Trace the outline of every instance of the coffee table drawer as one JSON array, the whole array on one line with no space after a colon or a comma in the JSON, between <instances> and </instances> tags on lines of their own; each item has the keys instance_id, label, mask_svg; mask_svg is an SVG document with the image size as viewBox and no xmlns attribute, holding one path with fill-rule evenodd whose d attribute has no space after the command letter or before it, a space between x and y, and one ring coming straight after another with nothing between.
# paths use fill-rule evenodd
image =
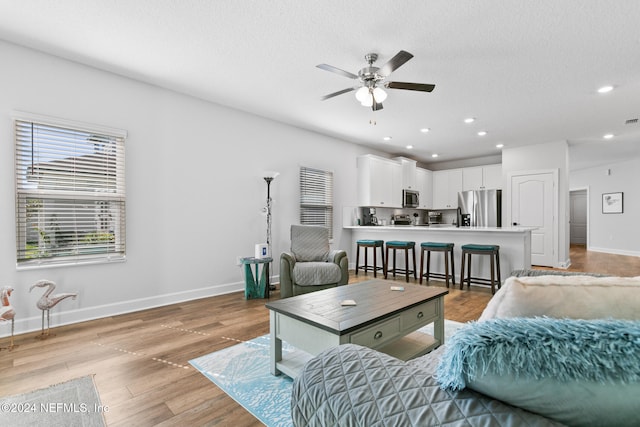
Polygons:
<instances>
[{"instance_id":1,"label":"coffee table drawer","mask_svg":"<svg viewBox=\"0 0 640 427\"><path fill-rule=\"evenodd\" d=\"M396 339L401 335L401 327L400 316L396 316L363 329L352 334L350 338L350 342L356 344L368 347L373 348L383 345Z\"/></svg>"},{"instance_id":2,"label":"coffee table drawer","mask_svg":"<svg viewBox=\"0 0 640 427\"><path fill-rule=\"evenodd\" d=\"M401 313L402 326L403 330L425 324L430 323L438 317L438 305L437 301L430 301L407 310Z\"/></svg>"}]
</instances>

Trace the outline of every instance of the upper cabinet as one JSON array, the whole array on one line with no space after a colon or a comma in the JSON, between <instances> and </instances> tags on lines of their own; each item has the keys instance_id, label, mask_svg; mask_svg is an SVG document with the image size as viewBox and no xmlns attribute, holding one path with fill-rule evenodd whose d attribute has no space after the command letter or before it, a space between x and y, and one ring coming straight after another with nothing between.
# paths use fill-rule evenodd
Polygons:
<instances>
[{"instance_id":1,"label":"upper cabinet","mask_svg":"<svg viewBox=\"0 0 640 427\"><path fill-rule=\"evenodd\" d=\"M402 179L401 188L403 189L416 190L417 183L416 179L417 161L403 157L397 157L393 159L399 162L402 168Z\"/></svg>"},{"instance_id":2,"label":"upper cabinet","mask_svg":"<svg viewBox=\"0 0 640 427\"><path fill-rule=\"evenodd\" d=\"M458 207L458 192L462 191L463 187L463 180L462 169L449 169L451 170L433 171L433 209L454 209Z\"/></svg>"},{"instance_id":3,"label":"upper cabinet","mask_svg":"<svg viewBox=\"0 0 640 427\"><path fill-rule=\"evenodd\" d=\"M495 165L490 165L484 166L463 168L462 171L463 191L473 190L496 189L502 189L502 167L500 163Z\"/></svg>"},{"instance_id":4,"label":"upper cabinet","mask_svg":"<svg viewBox=\"0 0 640 427\"><path fill-rule=\"evenodd\" d=\"M399 208L402 207L402 165L396 161L372 155L365 155L357 157L357 188L358 206Z\"/></svg>"},{"instance_id":5,"label":"upper cabinet","mask_svg":"<svg viewBox=\"0 0 640 427\"><path fill-rule=\"evenodd\" d=\"M416 188L419 192L419 208L426 209L430 209L433 205L433 179L432 177L433 173L432 171L420 168L416 168Z\"/></svg>"}]
</instances>

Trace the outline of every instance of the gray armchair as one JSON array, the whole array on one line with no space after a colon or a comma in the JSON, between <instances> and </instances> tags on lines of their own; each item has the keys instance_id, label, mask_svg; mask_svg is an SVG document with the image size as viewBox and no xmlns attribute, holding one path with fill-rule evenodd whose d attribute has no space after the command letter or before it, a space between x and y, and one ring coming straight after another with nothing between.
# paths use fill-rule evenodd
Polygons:
<instances>
[{"instance_id":1,"label":"gray armchair","mask_svg":"<svg viewBox=\"0 0 640 427\"><path fill-rule=\"evenodd\" d=\"M348 280L348 261L346 252L342 250L330 250L329 244L328 229L320 226L298 225L291 225L291 252L282 254L280 260L280 283L281 297L284 298L347 284Z\"/></svg>"}]
</instances>

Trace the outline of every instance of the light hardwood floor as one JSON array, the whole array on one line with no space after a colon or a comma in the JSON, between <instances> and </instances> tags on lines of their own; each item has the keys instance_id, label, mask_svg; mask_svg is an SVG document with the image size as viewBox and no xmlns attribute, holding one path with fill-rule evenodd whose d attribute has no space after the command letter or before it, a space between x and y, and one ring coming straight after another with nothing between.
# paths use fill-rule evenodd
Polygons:
<instances>
[{"instance_id":1,"label":"light hardwood floor","mask_svg":"<svg viewBox=\"0 0 640 427\"><path fill-rule=\"evenodd\" d=\"M15 339L16 349L0 351L0 396L17 394L93 373L103 404L109 407L106 417L109 426L153 426L211 425L260 426L259 422L212 383L188 364L191 359L267 333L269 329L268 311L264 306L265 300L245 300L242 291L231 294L182 303L53 329L54 336L46 340L38 340L35 333L20 335ZM575 247L570 251L573 264L569 270L597 272L625 276L640 276L640 258L586 252L583 248ZM462 322L477 319L491 297L490 289L472 286L471 291L452 288L445 298L445 318ZM368 274L351 275L350 282L372 279L374 275ZM430 286L444 286L444 282L430 281ZM1 338L0 347L8 345L8 338ZM403 283L405 278L398 277L396 281ZM276 290L271 298L280 297Z\"/></svg>"}]
</instances>

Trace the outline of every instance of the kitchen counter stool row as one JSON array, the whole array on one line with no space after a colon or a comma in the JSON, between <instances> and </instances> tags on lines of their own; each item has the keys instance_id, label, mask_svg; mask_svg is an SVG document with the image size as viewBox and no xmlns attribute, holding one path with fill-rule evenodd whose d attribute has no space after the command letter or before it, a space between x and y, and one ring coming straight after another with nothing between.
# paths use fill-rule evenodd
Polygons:
<instances>
[{"instance_id":1,"label":"kitchen counter stool row","mask_svg":"<svg viewBox=\"0 0 640 427\"><path fill-rule=\"evenodd\" d=\"M359 270L375 272L373 277L377 277L377 272L381 269L386 280L391 272L395 278L397 273L403 273L408 283L410 274L417 280L415 245L414 241L401 241L395 240L386 242L386 250L384 240L371 240L363 239L357 240L355 276ZM493 293L495 293L496 285L500 288L501 281L499 251L499 245L487 245L467 244L461 246L462 255L461 260L460 289L463 289L466 281L468 289L472 284L490 285ZM430 277L445 279L446 284L449 288L449 280L455 286L454 243L432 242L422 242L420 246L420 285L425 277L427 282ZM471 273L471 255L489 255L491 278L473 277ZM444 256L444 273L433 273L430 268L431 252L441 252ZM405 268L398 267L396 263L396 254L398 250L404 251ZM368 248L373 249L373 265L368 264ZM360 265L360 248L364 248L364 265ZM381 263L378 267L377 249L380 248ZM392 269L389 268L390 250L392 251ZM426 256L426 272L425 269L425 254ZM409 267L412 260L412 268ZM411 257L408 255L411 250Z\"/></svg>"}]
</instances>

